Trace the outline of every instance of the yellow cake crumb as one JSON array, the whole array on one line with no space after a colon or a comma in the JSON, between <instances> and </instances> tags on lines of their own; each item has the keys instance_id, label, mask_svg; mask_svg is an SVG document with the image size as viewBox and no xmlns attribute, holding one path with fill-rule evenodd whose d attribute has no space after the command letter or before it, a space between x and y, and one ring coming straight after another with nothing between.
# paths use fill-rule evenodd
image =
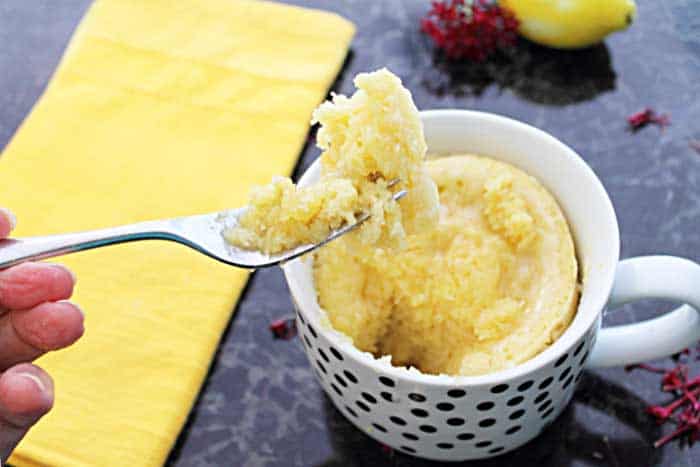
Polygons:
<instances>
[{"instance_id":1,"label":"yellow cake crumb","mask_svg":"<svg viewBox=\"0 0 700 467\"><path fill-rule=\"evenodd\" d=\"M484 196L485 205L484 214L491 228L503 236L512 245L519 249L525 249L533 242L536 236L534 221L527 209L525 202L522 197L512 189L513 180L511 176L495 176L484 184Z\"/></svg>"},{"instance_id":2,"label":"yellow cake crumb","mask_svg":"<svg viewBox=\"0 0 700 467\"><path fill-rule=\"evenodd\" d=\"M350 337L358 348L382 356L389 355L394 366L412 365L426 373L458 375L483 374L515 366L540 352L562 333L573 317L577 303L577 267L573 243L566 221L555 200L536 180L512 166L495 160L471 155L433 159L426 163L440 194L441 214L437 227L407 235L405 248L397 253L380 248L357 249L356 245L342 238L317 251L314 262L314 279L319 301L334 328Z\"/></svg>"},{"instance_id":3,"label":"yellow cake crumb","mask_svg":"<svg viewBox=\"0 0 700 467\"><path fill-rule=\"evenodd\" d=\"M323 179L318 183L305 189L300 189L288 178L277 176L270 185L255 188L251 194L249 208L241 217L240 222L244 228L234 228L224 231L224 238L230 243L249 249L259 249L266 252L285 250L304 243L316 242L326 237L329 229L335 229L348 222L354 222L358 196L357 191L349 180L332 178ZM284 229L273 227L284 225Z\"/></svg>"},{"instance_id":4,"label":"yellow cake crumb","mask_svg":"<svg viewBox=\"0 0 700 467\"><path fill-rule=\"evenodd\" d=\"M248 249L258 249L267 253L274 253L307 243L318 242L343 223L352 223L360 212L369 212L371 217L357 232L349 234L358 245L381 245L391 248L403 246L406 234L430 228L438 221L438 192L423 163L426 151L422 125L409 91L403 87L399 78L384 68L376 72L358 74L354 81L357 90L352 96L334 95L331 101L321 104L313 115L313 122L321 125L317 135L317 144L322 149L320 182L312 186L297 189L289 179L277 178L270 186L254 190L247 210L236 226L225 230L224 236L231 244ZM409 193L399 204L391 199L393 191L406 188ZM393 188L388 185L395 180L400 181Z\"/></svg>"}]
</instances>

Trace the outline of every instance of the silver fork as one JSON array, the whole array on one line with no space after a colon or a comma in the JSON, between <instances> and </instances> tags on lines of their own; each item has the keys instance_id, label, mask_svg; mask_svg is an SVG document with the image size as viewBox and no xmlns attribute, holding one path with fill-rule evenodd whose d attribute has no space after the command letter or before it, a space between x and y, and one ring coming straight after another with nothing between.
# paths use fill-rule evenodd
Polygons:
<instances>
[{"instance_id":1,"label":"silver fork","mask_svg":"<svg viewBox=\"0 0 700 467\"><path fill-rule=\"evenodd\" d=\"M168 240L183 244L214 259L236 267L254 269L273 266L291 260L308 253L357 228L371 216L367 213L361 214L354 224L347 224L333 231L321 242L314 244L305 244L289 250L270 255L257 251L239 249L227 244L222 235L222 231L236 222L246 208L231 211L162 220L150 221L104 229L83 232L26 238L0 240L0 270L23 262L43 259L121 243L144 240ZM393 200L398 200L407 194L406 189L393 194Z\"/></svg>"}]
</instances>

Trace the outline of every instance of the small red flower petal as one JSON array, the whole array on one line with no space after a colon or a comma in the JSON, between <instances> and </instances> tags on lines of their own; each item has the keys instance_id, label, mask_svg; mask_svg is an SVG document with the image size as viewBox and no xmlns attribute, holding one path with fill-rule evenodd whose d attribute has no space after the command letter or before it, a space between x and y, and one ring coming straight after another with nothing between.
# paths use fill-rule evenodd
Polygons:
<instances>
[{"instance_id":1,"label":"small red flower petal","mask_svg":"<svg viewBox=\"0 0 700 467\"><path fill-rule=\"evenodd\" d=\"M700 375L688 380L688 366L677 358L676 364L672 369L665 371L663 369L645 364L634 365L626 369L629 370L637 368L656 373L662 373L662 389L674 395L675 399L665 407L656 405L647 407L646 412L654 417L659 424L670 422L676 423L675 429L655 442L654 446L658 448L675 439L681 439L692 445L696 441L700 440ZM691 350L687 349L683 351L678 355L687 356L691 354ZM698 353L700 349L696 348L693 352ZM643 113L648 114L647 109Z\"/></svg>"},{"instance_id":2,"label":"small red flower petal","mask_svg":"<svg viewBox=\"0 0 700 467\"><path fill-rule=\"evenodd\" d=\"M280 339L289 340L297 335L297 329L295 325L295 318L281 318L274 320L270 323L269 328L273 335L274 339Z\"/></svg>"},{"instance_id":3,"label":"small red flower petal","mask_svg":"<svg viewBox=\"0 0 700 467\"><path fill-rule=\"evenodd\" d=\"M670 116L667 114L657 114L652 108L646 108L627 117L627 121L630 128L634 131L653 123L663 129L670 124Z\"/></svg>"}]
</instances>

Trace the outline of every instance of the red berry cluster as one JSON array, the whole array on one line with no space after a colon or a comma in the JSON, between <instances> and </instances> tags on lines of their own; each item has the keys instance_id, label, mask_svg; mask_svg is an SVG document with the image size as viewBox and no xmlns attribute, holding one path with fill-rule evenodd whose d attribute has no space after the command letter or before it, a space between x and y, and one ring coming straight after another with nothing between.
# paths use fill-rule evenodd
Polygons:
<instances>
[{"instance_id":1,"label":"red berry cluster","mask_svg":"<svg viewBox=\"0 0 700 467\"><path fill-rule=\"evenodd\" d=\"M421 22L421 30L432 38L437 48L443 51L448 59L457 60L466 58L475 61L483 61L492 53L499 48L511 47L516 43L518 22L514 15L509 11L498 6L493 1L483 0L474 0L467 2L463 0L432 1L432 8Z\"/></svg>"}]
</instances>

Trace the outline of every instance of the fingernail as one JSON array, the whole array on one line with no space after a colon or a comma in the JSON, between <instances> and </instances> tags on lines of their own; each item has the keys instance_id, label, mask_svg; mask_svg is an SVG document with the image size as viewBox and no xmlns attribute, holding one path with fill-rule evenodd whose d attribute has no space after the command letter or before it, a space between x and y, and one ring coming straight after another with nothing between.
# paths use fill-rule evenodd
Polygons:
<instances>
[{"instance_id":1,"label":"fingernail","mask_svg":"<svg viewBox=\"0 0 700 467\"><path fill-rule=\"evenodd\" d=\"M42 392L46 391L46 388L44 384L39 377L33 374L29 373L18 373L17 375L20 377L33 381Z\"/></svg>"},{"instance_id":2,"label":"fingernail","mask_svg":"<svg viewBox=\"0 0 700 467\"><path fill-rule=\"evenodd\" d=\"M14 230L17 224L17 219L15 215L9 209L5 208L0 208L0 212L4 213L5 215L8 219L10 223L12 229Z\"/></svg>"},{"instance_id":3,"label":"fingernail","mask_svg":"<svg viewBox=\"0 0 700 467\"><path fill-rule=\"evenodd\" d=\"M65 266L61 264L53 263L49 263L52 267L60 269L68 273L72 278L74 285L77 281L77 277L75 273L72 270Z\"/></svg>"}]
</instances>

